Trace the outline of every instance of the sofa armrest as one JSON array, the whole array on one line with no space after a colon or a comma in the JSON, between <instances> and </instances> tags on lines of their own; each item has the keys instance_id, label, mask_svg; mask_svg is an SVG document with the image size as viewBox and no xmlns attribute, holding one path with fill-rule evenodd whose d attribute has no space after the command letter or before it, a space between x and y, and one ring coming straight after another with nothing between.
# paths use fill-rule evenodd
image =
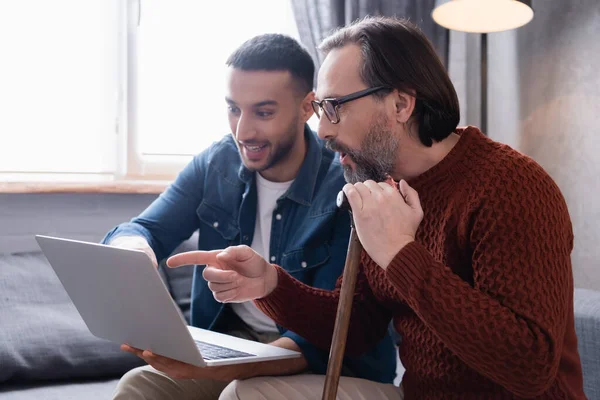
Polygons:
<instances>
[{"instance_id":1,"label":"sofa armrest","mask_svg":"<svg viewBox=\"0 0 600 400\"><path fill-rule=\"evenodd\" d=\"M584 391L589 399L600 399L600 292L592 290L575 288L574 302L575 320L576 331L578 338L578 348L582 363L584 379Z\"/></svg>"}]
</instances>

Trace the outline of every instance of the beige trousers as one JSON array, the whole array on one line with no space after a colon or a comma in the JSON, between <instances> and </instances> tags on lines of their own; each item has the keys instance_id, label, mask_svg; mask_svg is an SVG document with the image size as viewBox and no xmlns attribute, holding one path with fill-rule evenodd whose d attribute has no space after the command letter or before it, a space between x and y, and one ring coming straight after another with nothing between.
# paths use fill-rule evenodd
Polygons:
<instances>
[{"instance_id":1,"label":"beige trousers","mask_svg":"<svg viewBox=\"0 0 600 400\"><path fill-rule=\"evenodd\" d=\"M205 379L174 379L148 365L133 369L125 374L118 383L113 396L115 400L192 400L216 400L229 382L224 382ZM275 333L260 334L245 326L232 331L227 332L227 334L264 343L271 342L279 338L279 334Z\"/></svg>"},{"instance_id":2,"label":"beige trousers","mask_svg":"<svg viewBox=\"0 0 600 400\"><path fill-rule=\"evenodd\" d=\"M325 377L321 375L303 374L301 375L274 377L262 377L245 380L234 381L226 387L219 398L219 400L297 400L313 400L321 398ZM368 400L372 399L385 400L404 400L402 389L391 384L384 384L357 378L345 377L340 378L336 400Z\"/></svg>"}]
</instances>

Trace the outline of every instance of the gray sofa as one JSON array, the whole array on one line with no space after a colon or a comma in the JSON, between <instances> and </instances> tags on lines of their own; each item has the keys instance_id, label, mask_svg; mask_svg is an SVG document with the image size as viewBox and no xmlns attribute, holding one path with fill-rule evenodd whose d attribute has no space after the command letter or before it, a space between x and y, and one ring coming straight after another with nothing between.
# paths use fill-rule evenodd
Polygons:
<instances>
[{"instance_id":1,"label":"gray sofa","mask_svg":"<svg viewBox=\"0 0 600 400\"><path fill-rule=\"evenodd\" d=\"M129 369L143 364L138 358L120 350L118 345L94 337L88 330L42 253L0 254L0 400L109 399L119 379ZM189 267L174 269L166 268L163 262L159 270L165 285L181 309L185 318L189 317L191 282L193 269ZM178 248L176 252L194 249L195 236Z\"/></svg>"},{"instance_id":2,"label":"gray sofa","mask_svg":"<svg viewBox=\"0 0 600 400\"><path fill-rule=\"evenodd\" d=\"M591 290L581 289L576 289L574 302L576 330L578 338L578 346L583 368L584 380L584 390L589 400L600 400L600 292Z\"/></svg>"},{"instance_id":3,"label":"gray sofa","mask_svg":"<svg viewBox=\"0 0 600 400\"><path fill-rule=\"evenodd\" d=\"M90 334L41 252L16 254L0 255L0 400L105 399L110 398L119 377L129 369L141 364L140 360L119 350L117 345L96 338ZM576 328L579 339L579 348L583 363L585 390L589 399L600 399L600 292L581 289L576 289L575 296ZM192 274L192 268L168 269L161 265L161 274L166 286L182 310L185 316L189 316L190 287ZM176 251L190 250L194 242L193 238Z\"/></svg>"}]
</instances>

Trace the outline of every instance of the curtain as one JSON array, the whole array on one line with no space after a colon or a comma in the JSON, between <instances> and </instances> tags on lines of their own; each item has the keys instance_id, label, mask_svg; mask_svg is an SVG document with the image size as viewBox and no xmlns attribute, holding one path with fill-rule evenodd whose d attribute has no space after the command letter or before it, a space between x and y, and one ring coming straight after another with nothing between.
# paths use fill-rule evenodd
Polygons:
<instances>
[{"instance_id":1,"label":"curtain","mask_svg":"<svg viewBox=\"0 0 600 400\"><path fill-rule=\"evenodd\" d=\"M394 16L407 18L418 25L433 43L443 63L447 64L448 36L447 30L436 24L430 16L433 9L435 0L291 0L301 40L311 54L318 69L323 59L323 55L318 52L317 47L324 37L337 28L348 24L357 19L368 15L377 16Z\"/></svg>"}]
</instances>

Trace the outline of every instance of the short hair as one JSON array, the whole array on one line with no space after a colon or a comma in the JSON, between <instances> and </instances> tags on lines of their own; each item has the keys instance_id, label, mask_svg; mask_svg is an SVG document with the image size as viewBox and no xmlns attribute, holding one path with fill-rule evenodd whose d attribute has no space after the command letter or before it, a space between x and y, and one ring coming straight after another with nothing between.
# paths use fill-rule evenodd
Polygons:
<instances>
[{"instance_id":1,"label":"short hair","mask_svg":"<svg viewBox=\"0 0 600 400\"><path fill-rule=\"evenodd\" d=\"M315 68L313 60L305 48L300 45L296 40L288 36L280 34L264 34L252 38L243 43L240 47L233 52L226 61L226 65L246 71L289 71L296 82L299 90L304 95L312 91L314 86L314 76Z\"/></svg>"},{"instance_id":2,"label":"short hair","mask_svg":"<svg viewBox=\"0 0 600 400\"><path fill-rule=\"evenodd\" d=\"M425 146L431 146L434 141L438 142L449 136L456 128L460 119L459 103L455 89L443 65L430 42L419 28L407 20L385 17L366 17L346 27L339 29L323 40L319 49L326 54L332 50L351 44L360 45L363 62L360 72L361 78L368 87L385 86L410 94L414 93L416 100L414 114L419 126L419 139ZM378 99L387 95L390 91L383 91L375 94Z\"/></svg>"}]
</instances>

